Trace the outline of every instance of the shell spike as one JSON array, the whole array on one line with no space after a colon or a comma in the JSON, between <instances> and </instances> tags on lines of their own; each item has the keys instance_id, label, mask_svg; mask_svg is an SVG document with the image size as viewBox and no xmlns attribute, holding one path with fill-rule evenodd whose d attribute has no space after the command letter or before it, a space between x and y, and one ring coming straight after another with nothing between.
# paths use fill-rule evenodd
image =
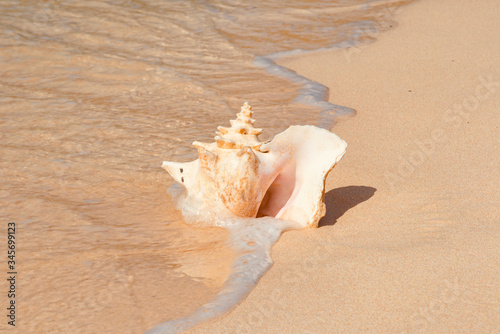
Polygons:
<instances>
[{"instance_id":1,"label":"shell spike","mask_svg":"<svg viewBox=\"0 0 500 334\"><path fill-rule=\"evenodd\" d=\"M262 133L262 129L255 128L253 125L255 121L252 117L253 113L252 108L247 101L242 106L240 111L237 115L236 119L230 120L231 127L219 126L215 138L218 148L233 149L237 149L246 146L254 148L260 147L261 143L256 137Z\"/></svg>"},{"instance_id":2,"label":"shell spike","mask_svg":"<svg viewBox=\"0 0 500 334\"><path fill-rule=\"evenodd\" d=\"M217 145L217 147L221 148L230 149L235 148L236 145L235 144L232 140L224 138L225 137L216 136L215 138Z\"/></svg>"},{"instance_id":3,"label":"shell spike","mask_svg":"<svg viewBox=\"0 0 500 334\"><path fill-rule=\"evenodd\" d=\"M208 143L204 143L197 141L195 141L191 144L194 146L195 146L199 151L201 147L202 148L206 150L211 145Z\"/></svg>"},{"instance_id":4,"label":"shell spike","mask_svg":"<svg viewBox=\"0 0 500 334\"><path fill-rule=\"evenodd\" d=\"M228 133L228 128L226 128L221 126L217 126L219 127L217 128L219 133L221 133L223 135Z\"/></svg>"}]
</instances>

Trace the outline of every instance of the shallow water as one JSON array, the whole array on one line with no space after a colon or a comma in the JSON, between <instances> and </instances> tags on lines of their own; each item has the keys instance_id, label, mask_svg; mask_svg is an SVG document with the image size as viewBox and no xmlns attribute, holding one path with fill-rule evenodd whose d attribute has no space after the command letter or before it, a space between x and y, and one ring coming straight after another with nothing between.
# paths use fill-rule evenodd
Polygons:
<instances>
[{"instance_id":1,"label":"shallow water","mask_svg":"<svg viewBox=\"0 0 500 334\"><path fill-rule=\"evenodd\" d=\"M258 6L239 1L5 1L0 2L0 168L2 175L0 191L1 222L17 222L19 274L18 324L23 333L138 333L162 321L185 316L214 297L230 274L234 251L225 244L229 234L223 228L191 226L183 221L166 191L173 181L160 167L162 160L188 161L197 157L190 143L195 140L210 141L217 125L226 125L246 99L254 106L256 125L264 129L264 140L294 124L317 124L330 128L337 114L350 111L321 101L327 95L325 88L274 65L272 59L284 52L332 47L343 47L370 40L391 24L391 9L408 1L289 1L286 8L279 1L262 1Z\"/></svg>"}]
</instances>

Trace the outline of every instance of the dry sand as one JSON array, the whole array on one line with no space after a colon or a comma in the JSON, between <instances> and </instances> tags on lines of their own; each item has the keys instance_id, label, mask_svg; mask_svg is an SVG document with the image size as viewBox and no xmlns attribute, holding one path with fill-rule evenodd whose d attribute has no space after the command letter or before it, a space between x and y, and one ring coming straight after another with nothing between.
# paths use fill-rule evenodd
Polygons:
<instances>
[{"instance_id":1,"label":"dry sand","mask_svg":"<svg viewBox=\"0 0 500 334\"><path fill-rule=\"evenodd\" d=\"M333 130L349 144L346 156L330 175L327 184L327 214L318 229L285 233L273 249L274 265L247 299L228 315L191 331L198 333L499 333L500 329L499 125L500 93L500 2L496 0L473 1L461 0L422 0L401 9L393 18L399 23L398 27L377 37L376 42L346 51L330 51L282 59L280 63L330 88L330 101L357 109L357 115L336 125Z\"/></svg>"}]
</instances>

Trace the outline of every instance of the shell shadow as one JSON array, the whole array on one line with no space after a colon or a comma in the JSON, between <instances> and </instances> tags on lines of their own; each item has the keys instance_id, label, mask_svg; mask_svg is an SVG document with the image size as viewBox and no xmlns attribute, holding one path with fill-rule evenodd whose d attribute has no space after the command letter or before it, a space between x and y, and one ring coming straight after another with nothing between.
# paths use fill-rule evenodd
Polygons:
<instances>
[{"instance_id":1,"label":"shell shadow","mask_svg":"<svg viewBox=\"0 0 500 334\"><path fill-rule=\"evenodd\" d=\"M362 186L348 186L330 190L325 195L326 215L319 221L318 227L334 225L341 216L350 209L372 197L377 189L372 187Z\"/></svg>"}]
</instances>

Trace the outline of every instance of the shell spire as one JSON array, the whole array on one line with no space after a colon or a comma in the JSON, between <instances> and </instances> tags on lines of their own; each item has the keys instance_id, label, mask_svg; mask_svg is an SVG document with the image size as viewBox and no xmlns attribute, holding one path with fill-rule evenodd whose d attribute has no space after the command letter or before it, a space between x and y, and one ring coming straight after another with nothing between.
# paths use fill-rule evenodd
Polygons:
<instances>
[{"instance_id":1,"label":"shell spire","mask_svg":"<svg viewBox=\"0 0 500 334\"><path fill-rule=\"evenodd\" d=\"M256 128L253 125L255 121L252 117L253 115L252 107L246 102L241 106L241 111L237 114L237 118L234 120L230 120L231 126L227 127L219 126L216 138L218 148L227 148L238 149L247 146L257 150L259 149L262 143L256 137L262 133L262 129Z\"/></svg>"}]
</instances>

